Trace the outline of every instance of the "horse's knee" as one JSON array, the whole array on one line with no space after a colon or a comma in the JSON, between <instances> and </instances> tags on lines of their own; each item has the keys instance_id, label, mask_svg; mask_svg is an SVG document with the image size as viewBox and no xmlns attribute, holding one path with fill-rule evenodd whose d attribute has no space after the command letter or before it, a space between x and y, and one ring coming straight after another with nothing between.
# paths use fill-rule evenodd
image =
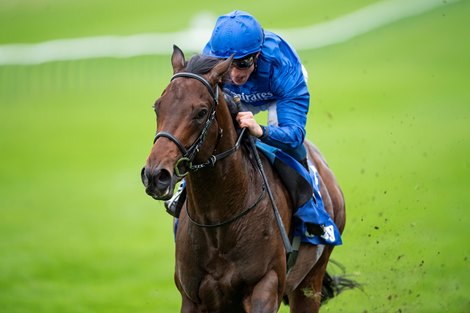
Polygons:
<instances>
[{"instance_id":1,"label":"horse's knee","mask_svg":"<svg viewBox=\"0 0 470 313\"><path fill-rule=\"evenodd\" d=\"M256 284L250 297L244 301L246 312L255 313L268 313L277 312L280 301L279 288L279 280L278 276L274 270L271 270Z\"/></svg>"}]
</instances>

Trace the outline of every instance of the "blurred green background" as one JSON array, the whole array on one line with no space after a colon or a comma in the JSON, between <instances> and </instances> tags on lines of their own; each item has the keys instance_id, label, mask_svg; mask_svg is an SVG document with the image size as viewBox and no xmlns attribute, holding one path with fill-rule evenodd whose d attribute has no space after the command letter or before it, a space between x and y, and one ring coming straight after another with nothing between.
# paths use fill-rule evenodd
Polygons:
<instances>
[{"instance_id":1,"label":"blurred green background","mask_svg":"<svg viewBox=\"0 0 470 313\"><path fill-rule=\"evenodd\" d=\"M343 43L299 53L309 73L312 101L308 124L308 137L319 146L338 178L346 197L348 220L343 238L344 245L335 249L332 257L346 266L347 273L363 284L363 290L347 291L323 307L322 312L470 312L470 251L469 184L470 164L470 90L469 86L470 60L469 23L470 1L444 2L441 7L382 27ZM150 150L155 127L155 118L151 106L167 84L171 71L169 55L119 59L103 58L56 62L34 65L0 65L0 312L178 312L180 297L173 283L174 249L171 217L164 212L163 205L146 196L138 174ZM238 8L254 14L266 29L298 27L329 21L370 4L375 1L304 0L278 1L183 1L162 3L155 1L75 1L5 0L0 3L0 44L40 42L53 39L103 35L129 35L147 32L171 32L187 28L191 19L196 13L209 11L216 16Z\"/></svg>"}]
</instances>

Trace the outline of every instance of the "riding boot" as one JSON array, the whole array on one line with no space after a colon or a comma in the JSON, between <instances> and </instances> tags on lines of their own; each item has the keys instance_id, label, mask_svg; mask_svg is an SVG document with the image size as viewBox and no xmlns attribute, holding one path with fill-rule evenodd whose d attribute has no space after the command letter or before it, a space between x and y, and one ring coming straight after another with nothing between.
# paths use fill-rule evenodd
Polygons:
<instances>
[{"instance_id":1,"label":"riding boot","mask_svg":"<svg viewBox=\"0 0 470 313\"><path fill-rule=\"evenodd\" d=\"M167 213L168 213L174 217L177 218L179 217L181 210L182 207L186 199L186 190L185 185L183 182L179 187L176 193L174 194L172 198L166 201L164 201L164 205L166 209Z\"/></svg>"}]
</instances>

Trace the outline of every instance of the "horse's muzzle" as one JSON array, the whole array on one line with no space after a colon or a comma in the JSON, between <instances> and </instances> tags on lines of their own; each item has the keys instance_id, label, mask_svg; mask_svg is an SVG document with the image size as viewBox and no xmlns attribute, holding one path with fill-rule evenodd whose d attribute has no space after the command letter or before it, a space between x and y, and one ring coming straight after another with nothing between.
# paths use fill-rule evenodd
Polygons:
<instances>
[{"instance_id":1,"label":"horse's muzzle","mask_svg":"<svg viewBox=\"0 0 470 313\"><path fill-rule=\"evenodd\" d=\"M153 198L157 200L167 200L171 198L173 194L174 185L172 174L168 170L164 169L156 169L152 170L147 167L142 168L141 174L141 178L143 183L146 188L146 193Z\"/></svg>"}]
</instances>

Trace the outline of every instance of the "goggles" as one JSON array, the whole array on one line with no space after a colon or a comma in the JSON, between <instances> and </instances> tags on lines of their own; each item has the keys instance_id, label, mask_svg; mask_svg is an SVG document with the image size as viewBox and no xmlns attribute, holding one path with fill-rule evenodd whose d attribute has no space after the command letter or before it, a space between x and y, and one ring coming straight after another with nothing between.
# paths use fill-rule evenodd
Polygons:
<instances>
[{"instance_id":1,"label":"goggles","mask_svg":"<svg viewBox=\"0 0 470 313\"><path fill-rule=\"evenodd\" d=\"M251 54L243 58L233 60L232 65L239 69L246 69L250 67L254 64L255 58L255 54Z\"/></svg>"}]
</instances>

